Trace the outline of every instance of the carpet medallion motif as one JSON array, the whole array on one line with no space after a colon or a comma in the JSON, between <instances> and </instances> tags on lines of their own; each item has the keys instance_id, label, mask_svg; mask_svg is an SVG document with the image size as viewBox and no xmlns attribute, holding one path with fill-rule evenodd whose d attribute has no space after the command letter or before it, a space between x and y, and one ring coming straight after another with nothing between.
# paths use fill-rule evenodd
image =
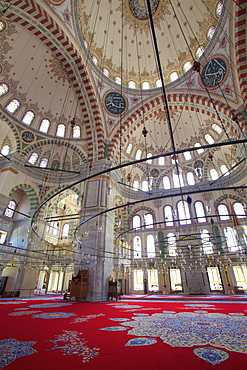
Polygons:
<instances>
[{"instance_id":1,"label":"carpet medallion motif","mask_svg":"<svg viewBox=\"0 0 247 370\"><path fill-rule=\"evenodd\" d=\"M52 313L43 313L31 316L33 317L31 318L35 318L50 319L59 319L68 318L74 316L76 316L77 315L73 313L59 312L56 312Z\"/></svg>"},{"instance_id":2,"label":"carpet medallion motif","mask_svg":"<svg viewBox=\"0 0 247 370\"><path fill-rule=\"evenodd\" d=\"M0 340L0 369L1 369L9 364L13 361L18 358L36 353L37 351L32 348L32 347L36 342L37 341L32 341L28 342L28 341L19 342L18 340L11 338L12 339L8 339Z\"/></svg>"},{"instance_id":3,"label":"carpet medallion motif","mask_svg":"<svg viewBox=\"0 0 247 370\"><path fill-rule=\"evenodd\" d=\"M131 319L135 321L122 322L121 325L133 328L127 334L144 337L160 337L163 342L173 347L189 347L203 345L209 345L241 353L247 353L247 316L231 316L219 313L206 313L184 312L174 314L168 313L155 314L148 316L135 316Z\"/></svg>"},{"instance_id":4,"label":"carpet medallion motif","mask_svg":"<svg viewBox=\"0 0 247 370\"><path fill-rule=\"evenodd\" d=\"M229 354L224 351L218 350L214 348L208 347L204 347L202 348L197 348L193 351L195 354L196 355L207 362L213 365L218 364L224 361L229 358Z\"/></svg>"},{"instance_id":5,"label":"carpet medallion motif","mask_svg":"<svg viewBox=\"0 0 247 370\"><path fill-rule=\"evenodd\" d=\"M83 338L79 338L82 333L80 333L76 331L69 331L63 330L63 334L57 335L55 340L48 340L48 341L53 343L54 347L53 348L48 350L49 351L60 349L63 353L65 355L76 355L82 357L82 362L84 363L88 362L95 357L99 355L99 348L94 348L90 349L87 345L87 341ZM62 343L59 346L59 342L64 342Z\"/></svg>"}]
</instances>

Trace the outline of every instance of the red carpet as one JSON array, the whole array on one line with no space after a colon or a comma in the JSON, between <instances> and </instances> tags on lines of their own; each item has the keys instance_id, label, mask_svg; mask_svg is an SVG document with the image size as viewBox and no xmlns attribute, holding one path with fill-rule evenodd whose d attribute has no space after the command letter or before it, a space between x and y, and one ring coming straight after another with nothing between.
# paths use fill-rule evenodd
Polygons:
<instances>
[{"instance_id":1,"label":"red carpet","mask_svg":"<svg viewBox=\"0 0 247 370\"><path fill-rule=\"evenodd\" d=\"M16 299L10 300L0 299L1 320L0 345L0 368L29 370L54 369L64 370L69 368L98 369L102 368L123 370L130 369L209 369L213 367L212 363L218 363L217 369L246 369L247 359L247 302L206 302L184 301L173 302L155 301L117 301L102 303L73 303L56 299ZM50 307L61 303L62 307Z\"/></svg>"}]
</instances>

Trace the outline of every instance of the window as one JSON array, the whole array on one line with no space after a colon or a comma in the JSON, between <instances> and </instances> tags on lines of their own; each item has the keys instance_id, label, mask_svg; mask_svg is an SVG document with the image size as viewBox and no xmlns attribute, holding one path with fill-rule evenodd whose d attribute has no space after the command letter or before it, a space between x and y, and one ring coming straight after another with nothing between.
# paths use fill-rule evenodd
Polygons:
<instances>
[{"instance_id":1,"label":"window","mask_svg":"<svg viewBox=\"0 0 247 370\"><path fill-rule=\"evenodd\" d=\"M1 154L5 155L6 157L10 152L10 146L8 145L3 145L2 149L1 150Z\"/></svg>"},{"instance_id":2,"label":"window","mask_svg":"<svg viewBox=\"0 0 247 370\"><path fill-rule=\"evenodd\" d=\"M161 79L157 79L156 82L156 88L160 88L162 86L162 82Z\"/></svg>"},{"instance_id":3,"label":"window","mask_svg":"<svg viewBox=\"0 0 247 370\"><path fill-rule=\"evenodd\" d=\"M17 204L14 200L10 200L8 203L7 207L4 211L4 216L9 218L13 218L15 209L16 209L17 205Z\"/></svg>"},{"instance_id":4,"label":"window","mask_svg":"<svg viewBox=\"0 0 247 370\"><path fill-rule=\"evenodd\" d=\"M148 269L148 290L151 291L158 291L159 286L158 281L158 273L157 269Z\"/></svg>"},{"instance_id":5,"label":"window","mask_svg":"<svg viewBox=\"0 0 247 370\"><path fill-rule=\"evenodd\" d=\"M170 179L168 176L164 176L163 179L163 185L164 189L168 190L169 189L171 188Z\"/></svg>"},{"instance_id":6,"label":"window","mask_svg":"<svg viewBox=\"0 0 247 370\"><path fill-rule=\"evenodd\" d=\"M73 138L80 138L80 134L81 130L79 125L75 125L73 128Z\"/></svg>"},{"instance_id":7,"label":"window","mask_svg":"<svg viewBox=\"0 0 247 370\"><path fill-rule=\"evenodd\" d=\"M16 99L13 99L13 100L9 102L5 108L8 112L12 114L15 113L20 106L20 102Z\"/></svg>"},{"instance_id":8,"label":"window","mask_svg":"<svg viewBox=\"0 0 247 370\"><path fill-rule=\"evenodd\" d=\"M27 111L24 116L22 120L22 122L28 125L30 125L31 124L33 120L35 115L34 114L32 111Z\"/></svg>"},{"instance_id":9,"label":"window","mask_svg":"<svg viewBox=\"0 0 247 370\"><path fill-rule=\"evenodd\" d=\"M202 230L201 231L201 235L203 251L206 254L212 254L213 252L213 247L211 242L210 241L210 235L208 231L209 230L204 229Z\"/></svg>"},{"instance_id":10,"label":"window","mask_svg":"<svg viewBox=\"0 0 247 370\"><path fill-rule=\"evenodd\" d=\"M138 180L134 180L133 185L134 190L137 191L139 188L139 181Z\"/></svg>"},{"instance_id":11,"label":"window","mask_svg":"<svg viewBox=\"0 0 247 370\"><path fill-rule=\"evenodd\" d=\"M141 259L141 240L139 236L135 236L133 240L133 245L134 259Z\"/></svg>"},{"instance_id":12,"label":"window","mask_svg":"<svg viewBox=\"0 0 247 370\"><path fill-rule=\"evenodd\" d=\"M230 227L225 227L224 230L224 234L226 238L227 246L230 252L236 252L242 249L241 248L238 244L237 235L237 234L236 230Z\"/></svg>"},{"instance_id":13,"label":"window","mask_svg":"<svg viewBox=\"0 0 247 370\"><path fill-rule=\"evenodd\" d=\"M169 256L177 256L177 252L176 249L177 251L176 242L176 237L174 233L168 233L167 237L168 247Z\"/></svg>"},{"instance_id":14,"label":"window","mask_svg":"<svg viewBox=\"0 0 247 370\"><path fill-rule=\"evenodd\" d=\"M191 153L189 152L184 152L183 155L184 153L184 157L186 161L193 159L192 158Z\"/></svg>"},{"instance_id":15,"label":"window","mask_svg":"<svg viewBox=\"0 0 247 370\"><path fill-rule=\"evenodd\" d=\"M150 83L146 81L142 83L142 89L150 89Z\"/></svg>"},{"instance_id":16,"label":"window","mask_svg":"<svg viewBox=\"0 0 247 370\"><path fill-rule=\"evenodd\" d=\"M210 169L210 175L212 180L217 180L219 177L217 172L215 168L211 168L213 169Z\"/></svg>"},{"instance_id":17,"label":"window","mask_svg":"<svg viewBox=\"0 0 247 370\"><path fill-rule=\"evenodd\" d=\"M1 83L0 86L0 96L2 96L6 94L9 90L8 85L4 83Z\"/></svg>"},{"instance_id":18,"label":"window","mask_svg":"<svg viewBox=\"0 0 247 370\"><path fill-rule=\"evenodd\" d=\"M116 83L120 85L121 85L122 82L120 77L116 77L115 80Z\"/></svg>"},{"instance_id":19,"label":"window","mask_svg":"<svg viewBox=\"0 0 247 370\"><path fill-rule=\"evenodd\" d=\"M189 61L188 61L184 63L183 68L184 72L186 72L192 68L192 63Z\"/></svg>"},{"instance_id":20,"label":"window","mask_svg":"<svg viewBox=\"0 0 247 370\"><path fill-rule=\"evenodd\" d=\"M221 15L223 7L223 1L219 1L217 5L216 11L216 15L219 17Z\"/></svg>"},{"instance_id":21,"label":"window","mask_svg":"<svg viewBox=\"0 0 247 370\"><path fill-rule=\"evenodd\" d=\"M153 228L153 215L149 213L147 214L145 214L143 218L144 220L145 228Z\"/></svg>"},{"instance_id":22,"label":"window","mask_svg":"<svg viewBox=\"0 0 247 370\"><path fill-rule=\"evenodd\" d=\"M224 175L228 175L229 174L227 166L224 164L220 166L221 173Z\"/></svg>"},{"instance_id":23,"label":"window","mask_svg":"<svg viewBox=\"0 0 247 370\"><path fill-rule=\"evenodd\" d=\"M109 77L109 70L105 68L103 68L103 74L107 77Z\"/></svg>"},{"instance_id":24,"label":"window","mask_svg":"<svg viewBox=\"0 0 247 370\"><path fill-rule=\"evenodd\" d=\"M2 230L0 230L0 244L4 244L6 240L7 234L8 233Z\"/></svg>"},{"instance_id":25,"label":"window","mask_svg":"<svg viewBox=\"0 0 247 370\"><path fill-rule=\"evenodd\" d=\"M62 237L68 237L69 235L69 224L67 223L66 222L63 226L62 231Z\"/></svg>"},{"instance_id":26,"label":"window","mask_svg":"<svg viewBox=\"0 0 247 370\"><path fill-rule=\"evenodd\" d=\"M187 172L186 177L187 177L187 181L188 185L195 185L195 181L194 174L191 172Z\"/></svg>"},{"instance_id":27,"label":"window","mask_svg":"<svg viewBox=\"0 0 247 370\"><path fill-rule=\"evenodd\" d=\"M174 291L183 291L181 275L181 272L179 268L170 268L169 272L170 274L170 282L171 290Z\"/></svg>"},{"instance_id":28,"label":"window","mask_svg":"<svg viewBox=\"0 0 247 370\"><path fill-rule=\"evenodd\" d=\"M216 133L220 134L222 132L222 128L218 125L214 123L213 125L212 123L212 128Z\"/></svg>"},{"instance_id":29,"label":"window","mask_svg":"<svg viewBox=\"0 0 247 370\"><path fill-rule=\"evenodd\" d=\"M94 55L92 58L93 63L97 66L98 65L98 61L96 57Z\"/></svg>"},{"instance_id":30,"label":"window","mask_svg":"<svg viewBox=\"0 0 247 370\"><path fill-rule=\"evenodd\" d=\"M50 123L51 122L47 119L43 119L41 122L39 130L44 133L47 133L49 129Z\"/></svg>"},{"instance_id":31,"label":"window","mask_svg":"<svg viewBox=\"0 0 247 370\"><path fill-rule=\"evenodd\" d=\"M33 153L32 153L28 160L29 163L33 165L35 165L35 163L36 163L38 158L38 154L35 152Z\"/></svg>"},{"instance_id":32,"label":"window","mask_svg":"<svg viewBox=\"0 0 247 370\"><path fill-rule=\"evenodd\" d=\"M182 173L178 173L180 174L178 175L174 173L173 174L173 184L175 188L182 187L184 186L184 183Z\"/></svg>"},{"instance_id":33,"label":"window","mask_svg":"<svg viewBox=\"0 0 247 370\"><path fill-rule=\"evenodd\" d=\"M209 145L213 144L215 142L211 135L209 134L205 134L204 137L206 141Z\"/></svg>"},{"instance_id":34,"label":"window","mask_svg":"<svg viewBox=\"0 0 247 370\"><path fill-rule=\"evenodd\" d=\"M196 51L196 56L198 60L204 52L205 48L203 46L199 46Z\"/></svg>"},{"instance_id":35,"label":"window","mask_svg":"<svg viewBox=\"0 0 247 370\"><path fill-rule=\"evenodd\" d=\"M158 165L163 166L165 164L165 160L164 157L159 157L158 160Z\"/></svg>"},{"instance_id":36,"label":"window","mask_svg":"<svg viewBox=\"0 0 247 370\"><path fill-rule=\"evenodd\" d=\"M215 27L211 26L208 30L207 34L207 38L210 40L211 40L215 32Z\"/></svg>"},{"instance_id":37,"label":"window","mask_svg":"<svg viewBox=\"0 0 247 370\"><path fill-rule=\"evenodd\" d=\"M143 290L143 271L141 270L134 270L133 273L134 286L134 290L137 291Z\"/></svg>"},{"instance_id":38,"label":"window","mask_svg":"<svg viewBox=\"0 0 247 370\"><path fill-rule=\"evenodd\" d=\"M42 158L40 162L40 163L39 167L44 168L46 168L48 164L48 158Z\"/></svg>"},{"instance_id":39,"label":"window","mask_svg":"<svg viewBox=\"0 0 247 370\"><path fill-rule=\"evenodd\" d=\"M236 202L233 204L233 208L235 213L238 218L245 218L246 216L245 210L243 204L239 202Z\"/></svg>"},{"instance_id":40,"label":"window","mask_svg":"<svg viewBox=\"0 0 247 370\"><path fill-rule=\"evenodd\" d=\"M209 266L206 268L209 281L210 289L212 291L223 291L223 287L219 270L218 266L209 267Z\"/></svg>"},{"instance_id":41,"label":"window","mask_svg":"<svg viewBox=\"0 0 247 370\"><path fill-rule=\"evenodd\" d=\"M170 81L172 82L178 79L178 74L175 70L175 72L172 72L170 75Z\"/></svg>"},{"instance_id":42,"label":"window","mask_svg":"<svg viewBox=\"0 0 247 370\"><path fill-rule=\"evenodd\" d=\"M199 147L201 147L201 144L198 142L194 144L194 147L197 147L201 149L197 149L197 153L199 154L202 154L204 151L204 149Z\"/></svg>"},{"instance_id":43,"label":"window","mask_svg":"<svg viewBox=\"0 0 247 370\"><path fill-rule=\"evenodd\" d=\"M225 221L225 220L229 220L230 218L227 206L224 204L219 204L218 207L218 212L220 220Z\"/></svg>"},{"instance_id":44,"label":"window","mask_svg":"<svg viewBox=\"0 0 247 370\"><path fill-rule=\"evenodd\" d=\"M142 150L141 149L137 149L135 158L136 160L140 160L142 155Z\"/></svg>"},{"instance_id":45,"label":"window","mask_svg":"<svg viewBox=\"0 0 247 370\"><path fill-rule=\"evenodd\" d=\"M236 285L243 288L245 291L247 288L247 271L246 266L233 266L233 270L236 281Z\"/></svg>"},{"instance_id":46,"label":"window","mask_svg":"<svg viewBox=\"0 0 247 370\"><path fill-rule=\"evenodd\" d=\"M59 222L54 222L52 225L52 235L57 236L58 234L59 226Z\"/></svg>"},{"instance_id":47,"label":"window","mask_svg":"<svg viewBox=\"0 0 247 370\"><path fill-rule=\"evenodd\" d=\"M147 185L149 185L147 180L143 180L142 183L142 191L148 192L147 191L149 190L149 186Z\"/></svg>"},{"instance_id":48,"label":"window","mask_svg":"<svg viewBox=\"0 0 247 370\"><path fill-rule=\"evenodd\" d=\"M5 22L1 20L0 23L0 32L4 31L6 27L6 23Z\"/></svg>"},{"instance_id":49,"label":"window","mask_svg":"<svg viewBox=\"0 0 247 370\"><path fill-rule=\"evenodd\" d=\"M139 215L135 215L132 220L133 225L133 229L139 229L141 225L141 219Z\"/></svg>"},{"instance_id":50,"label":"window","mask_svg":"<svg viewBox=\"0 0 247 370\"><path fill-rule=\"evenodd\" d=\"M61 124L58 125L57 128L56 136L63 137L65 136L65 125L61 123Z\"/></svg>"},{"instance_id":51,"label":"window","mask_svg":"<svg viewBox=\"0 0 247 370\"><path fill-rule=\"evenodd\" d=\"M148 158L152 157L152 153L150 152L148 153L147 154L147 158ZM150 159L146 161L146 163L151 164L152 164L152 160Z\"/></svg>"},{"instance_id":52,"label":"window","mask_svg":"<svg viewBox=\"0 0 247 370\"><path fill-rule=\"evenodd\" d=\"M126 152L128 154L130 154L133 147L133 145L134 144L130 143L127 145Z\"/></svg>"},{"instance_id":53,"label":"window","mask_svg":"<svg viewBox=\"0 0 247 370\"><path fill-rule=\"evenodd\" d=\"M150 258L155 258L155 249L154 236L152 235L148 235L146 240L147 244L147 257Z\"/></svg>"},{"instance_id":54,"label":"window","mask_svg":"<svg viewBox=\"0 0 247 370\"><path fill-rule=\"evenodd\" d=\"M194 205L195 209L196 217L197 217L197 221L198 223L202 223L207 222L204 208L203 203L200 201L196 201Z\"/></svg>"},{"instance_id":55,"label":"window","mask_svg":"<svg viewBox=\"0 0 247 370\"><path fill-rule=\"evenodd\" d=\"M177 205L179 220L180 225L192 224L191 223L191 221L189 209L187 202L181 200L181 201L178 202Z\"/></svg>"},{"instance_id":56,"label":"window","mask_svg":"<svg viewBox=\"0 0 247 370\"><path fill-rule=\"evenodd\" d=\"M169 227L170 226L174 226L174 222L172 208L170 205L168 205L164 207L164 211L165 225Z\"/></svg>"},{"instance_id":57,"label":"window","mask_svg":"<svg viewBox=\"0 0 247 370\"><path fill-rule=\"evenodd\" d=\"M133 81L129 81L128 83L128 87L134 89L136 88L136 83Z\"/></svg>"}]
</instances>

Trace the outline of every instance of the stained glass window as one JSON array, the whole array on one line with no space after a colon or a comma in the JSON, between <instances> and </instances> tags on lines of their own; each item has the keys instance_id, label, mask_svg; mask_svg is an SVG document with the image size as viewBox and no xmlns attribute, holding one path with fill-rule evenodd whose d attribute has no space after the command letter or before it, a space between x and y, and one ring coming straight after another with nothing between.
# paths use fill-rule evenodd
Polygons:
<instances>
[{"instance_id":1,"label":"stained glass window","mask_svg":"<svg viewBox=\"0 0 247 370\"><path fill-rule=\"evenodd\" d=\"M196 56L198 60L204 52L205 48L203 46L199 46L196 51Z\"/></svg>"},{"instance_id":2,"label":"stained glass window","mask_svg":"<svg viewBox=\"0 0 247 370\"><path fill-rule=\"evenodd\" d=\"M103 70L103 74L107 77L109 77L109 70L105 68Z\"/></svg>"},{"instance_id":3,"label":"stained glass window","mask_svg":"<svg viewBox=\"0 0 247 370\"><path fill-rule=\"evenodd\" d=\"M46 168L48 164L48 158L42 158L41 162L40 163L39 167L44 168Z\"/></svg>"},{"instance_id":4,"label":"stained glass window","mask_svg":"<svg viewBox=\"0 0 247 370\"><path fill-rule=\"evenodd\" d=\"M121 81L122 82L120 77L117 76L115 79L115 82L120 85L121 85Z\"/></svg>"},{"instance_id":5,"label":"stained glass window","mask_svg":"<svg viewBox=\"0 0 247 370\"><path fill-rule=\"evenodd\" d=\"M30 125L34 118L34 113L31 111L27 111L24 116L22 120L22 122L28 125Z\"/></svg>"},{"instance_id":6,"label":"stained glass window","mask_svg":"<svg viewBox=\"0 0 247 370\"><path fill-rule=\"evenodd\" d=\"M30 157L29 156L28 162L33 165L37 162L38 156L39 155L35 152L33 152Z\"/></svg>"},{"instance_id":7,"label":"stained glass window","mask_svg":"<svg viewBox=\"0 0 247 370\"><path fill-rule=\"evenodd\" d=\"M8 112L12 114L15 113L20 106L20 102L16 99L13 99L13 100L9 102L5 108Z\"/></svg>"},{"instance_id":8,"label":"stained glass window","mask_svg":"<svg viewBox=\"0 0 247 370\"><path fill-rule=\"evenodd\" d=\"M73 138L80 138L80 136L81 130L79 125L75 125L73 128Z\"/></svg>"},{"instance_id":9,"label":"stained glass window","mask_svg":"<svg viewBox=\"0 0 247 370\"><path fill-rule=\"evenodd\" d=\"M6 27L6 23L5 22L1 20L0 23L0 32L4 31L4 30Z\"/></svg>"},{"instance_id":10,"label":"stained glass window","mask_svg":"<svg viewBox=\"0 0 247 370\"><path fill-rule=\"evenodd\" d=\"M47 133L49 129L50 123L51 122L47 119L43 119L41 122L39 130L44 133Z\"/></svg>"},{"instance_id":11,"label":"stained glass window","mask_svg":"<svg viewBox=\"0 0 247 370\"><path fill-rule=\"evenodd\" d=\"M219 134L222 132L222 128L218 125L214 123L213 125L212 123L212 129Z\"/></svg>"},{"instance_id":12,"label":"stained glass window","mask_svg":"<svg viewBox=\"0 0 247 370\"><path fill-rule=\"evenodd\" d=\"M4 83L1 83L0 86L0 96L2 96L6 94L9 90L8 85Z\"/></svg>"},{"instance_id":13,"label":"stained glass window","mask_svg":"<svg viewBox=\"0 0 247 370\"><path fill-rule=\"evenodd\" d=\"M96 57L94 55L92 58L92 62L93 61L95 65L98 65L98 61Z\"/></svg>"},{"instance_id":14,"label":"stained glass window","mask_svg":"<svg viewBox=\"0 0 247 370\"><path fill-rule=\"evenodd\" d=\"M217 5L216 11L216 15L219 16L221 15L224 3L223 5L223 1L219 1Z\"/></svg>"},{"instance_id":15,"label":"stained glass window","mask_svg":"<svg viewBox=\"0 0 247 370\"><path fill-rule=\"evenodd\" d=\"M210 40L211 40L215 32L215 27L211 26L208 30L207 34L207 38Z\"/></svg>"},{"instance_id":16,"label":"stained glass window","mask_svg":"<svg viewBox=\"0 0 247 370\"><path fill-rule=\"evenodd\" d=\"M4 212L4 216L11 218L13 218L15 209L16 209L17 205L17 204L14 200L10 200L8 203L8 205Z\"/></svg>"}]
</instances>

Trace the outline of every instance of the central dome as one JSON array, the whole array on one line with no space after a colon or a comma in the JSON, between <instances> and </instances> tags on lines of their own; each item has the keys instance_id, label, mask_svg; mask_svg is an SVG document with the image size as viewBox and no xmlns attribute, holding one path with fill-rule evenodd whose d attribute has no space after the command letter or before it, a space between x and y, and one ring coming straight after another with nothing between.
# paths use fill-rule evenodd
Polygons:
<instances>
[{"instance_id":1,"label":"central dome","mask_svg":"<svg viewBox=\"0 0 247 370\"><path fill-rule=\"evenodd\" d=\"M155 88L160 86L160 79L157 68L146 0L117 0L99 1L79 0L74 2L75 9L78 16L75 20L79 36L83 46L94 63L107 77L120 84L134 88ZM192 67L193 61L199 59L205 48L213 35L224 3L217 0L200 0L196 2L188 0L173 1L167 0L150 0L150 4L165 82L168 83L175 80Z\"/></svg>"}]
</instances>

